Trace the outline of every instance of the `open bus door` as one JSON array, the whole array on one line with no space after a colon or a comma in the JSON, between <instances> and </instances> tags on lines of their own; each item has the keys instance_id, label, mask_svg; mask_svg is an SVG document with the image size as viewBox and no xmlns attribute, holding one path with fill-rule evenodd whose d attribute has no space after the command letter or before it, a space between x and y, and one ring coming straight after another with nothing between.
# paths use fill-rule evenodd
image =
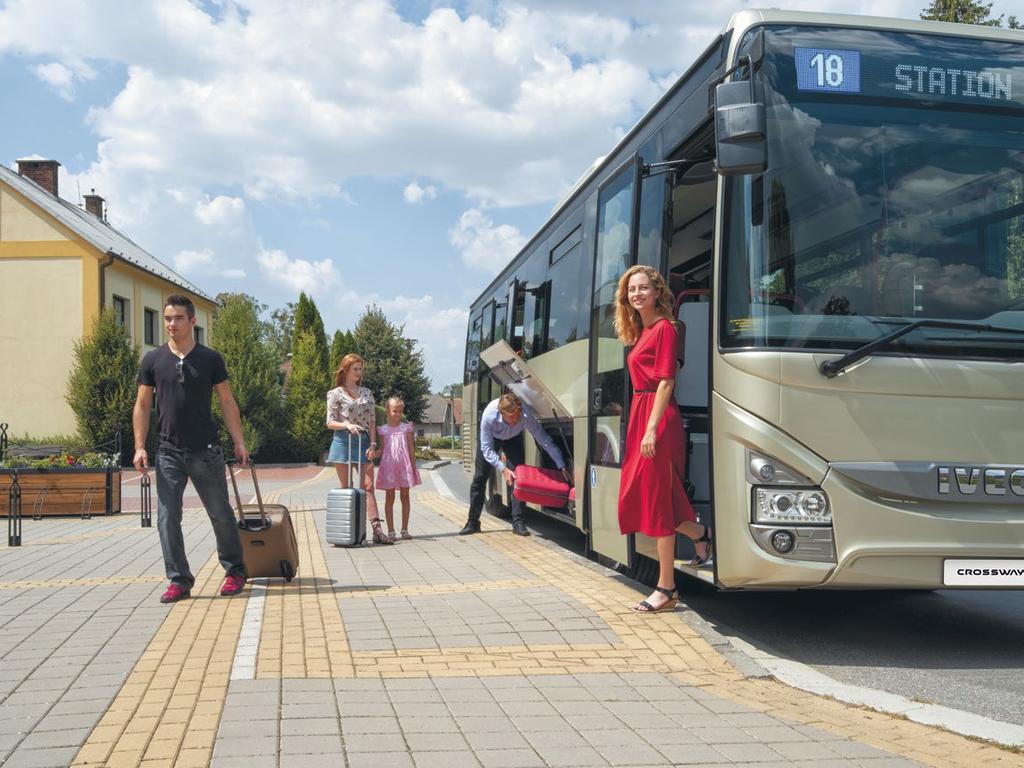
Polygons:
<instances>
[{"instance_id":1,"label":"open bus door","mask_svg":"<svg viewBox=\"0 0 1024 768\"><path fill-rule=\"evenodd\" d=\"M571 474L574 451L571 433L572 418L569 412L531 370L526 362L503 340L499 340L481 353L480 358L488 367L488 374L493 382L517 395L524 404L529 407L539 421L543 423L553 421L557 422L552 431L552 439L559 445ZM504 491L506 507L509 501L507 487ZM562 435L566 440L559 440Z\"/></svg>"},{"instance_id":2,"label":"open bus door","mask_svg":"<svg viewBox=\"0 0 1024 768\"><path fill-rule=\"evenodd\" d=\"M618 497L631 391L623 348L614 331L615 295L619 278L630 267L641 262L666 274L667 258L675 231L674 209L686 210L679 196L694 197L694 204L702 208L707 190L716 187L716 177L701 170L709 164L707 152L693 145L695 160L681 159L647 166L639 154L623 165L599 188L591 336L589 462L587 476L589 486L588 531L592 549L644 583L658 577L656 541L640 533L622 537L618 524ZM688 489L699 521L713 525L709 488L709 433L706 403L708 383L709 335L707 289L699 306L688 302L682 309L677 305L675 319L693 324L684 338L693 366L679 371L675 403L691 432L687 435ZM688 565L694 553L691 541L681 535L677 539L676 567L713 584L715 577L715 561L699 569ZM693 186L702 181L701 193ZM660 240L660 248L650 242Z\"/></svg>"}]
</instances>

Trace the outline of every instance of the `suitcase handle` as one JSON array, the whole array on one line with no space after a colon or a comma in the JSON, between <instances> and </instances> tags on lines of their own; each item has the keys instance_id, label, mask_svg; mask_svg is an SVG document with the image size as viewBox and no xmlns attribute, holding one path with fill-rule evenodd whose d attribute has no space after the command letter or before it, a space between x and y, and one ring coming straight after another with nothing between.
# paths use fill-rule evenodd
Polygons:
<instances>
[{"instance_id":1,"label":"suitcase handle","mask_svg":"<svg viewBox=\"0 0 1024 768\"><path fill-rule=\"evenodd\" d=\"M352 480L352 437L353 433L349 430L345 429L348 433L348 458L347 467L348 483L349 487L353 487ZM365 431L360 426L359 433L360 443L362 435ZM363 464L360 460L357 464ZM368 440L369 436L367 432Z\"/></svg>"},{"instance_id":2,"label":"suitcase handle","mask_svg":"<svg viewBox=\"0 0 1024 768\"><path fill-rule=\"evenodd\" d=\"M232 458L226 462L231 480L236 500L236 508L240 526L246 527L247 523L243 509L243 505L238 488L234 468L237 460ZM261 522L263 527L268 527L270 522L266 514L258 482L254 463L251 458L248 465L251 471L251 475L260 514Z\"/></svg>"}]
</instances>

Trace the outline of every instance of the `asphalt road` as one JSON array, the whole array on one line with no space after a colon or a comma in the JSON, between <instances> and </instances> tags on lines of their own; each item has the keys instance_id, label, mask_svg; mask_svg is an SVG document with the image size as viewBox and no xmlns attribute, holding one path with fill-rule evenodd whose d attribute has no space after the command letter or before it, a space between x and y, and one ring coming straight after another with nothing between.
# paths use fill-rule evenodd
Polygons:
<instances>
[{"instance_id":1,"label":"asphalt road","mask_svg":"<svg viewBox=\"0 0 1024 768\"><path fill-rule=\"evenodd\" d=\"M683 587L687 604L723 635L740 637L762 651L805 664L841 682L894 693L916 701L939 704L1010 723L1024 724L1024 591L968 591L946 590L929 593L898 591L844 592L720 592L692 578ZM532 512L527 522L537 533L581 554L583 550L583 536L571 527ZM469 477L457 463L438 470L454 494L467 500Z\"/></svg>"}]
</instances>

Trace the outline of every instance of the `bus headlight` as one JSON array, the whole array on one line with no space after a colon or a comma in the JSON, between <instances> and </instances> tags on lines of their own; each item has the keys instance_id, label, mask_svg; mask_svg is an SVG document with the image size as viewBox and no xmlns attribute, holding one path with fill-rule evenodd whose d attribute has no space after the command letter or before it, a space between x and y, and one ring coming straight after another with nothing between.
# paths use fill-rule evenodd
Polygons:
<instances>
[{"instance_id":1,"label":"bus headlight","mask_svg":"<svg viewBox=\"0 0 1024 768\"><path fill-rule=\"evenodd\" d=\"M755 487L753 516L755 523L767 524L784 523L822 524L826 525L831 524L831 510L827 495L821 489L804 489Z\"/></svg>"}]
</instances>

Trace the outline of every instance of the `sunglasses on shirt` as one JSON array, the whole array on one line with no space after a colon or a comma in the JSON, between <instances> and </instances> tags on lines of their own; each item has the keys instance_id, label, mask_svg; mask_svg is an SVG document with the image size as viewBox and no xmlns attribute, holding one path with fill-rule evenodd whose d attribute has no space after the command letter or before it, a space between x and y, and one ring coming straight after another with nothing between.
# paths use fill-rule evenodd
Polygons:
<instances>
[{"instance_id":1,"label":"sunglasses on shirt","mask_svg":"<svg viewBox=\"0 0 1024 768\"><path fill-rule=\"evenodd\" d=\"M180 358L175 364L176 373L177 377L177 382L180 384L184 384L185 380L184 361Z\"/></svg>"}]
</instances>

